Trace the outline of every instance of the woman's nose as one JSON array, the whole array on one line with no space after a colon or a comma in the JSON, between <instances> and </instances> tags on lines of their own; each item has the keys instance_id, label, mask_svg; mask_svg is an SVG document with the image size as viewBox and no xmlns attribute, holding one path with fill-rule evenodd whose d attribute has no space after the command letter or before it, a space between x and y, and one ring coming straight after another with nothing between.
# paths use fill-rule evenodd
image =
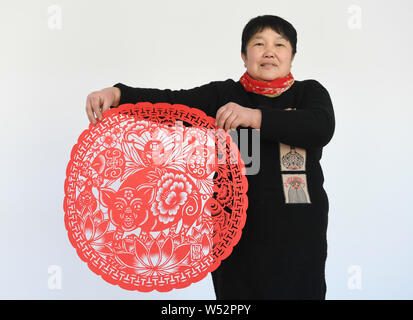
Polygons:
<instances>
[{"instance_id":1,"label":"woman's nose","mask_svg":"<svg viewBox=\"0 0 413 320\"><path fill-rule=\"evenodd\" d=\"M268 58L273 58L275 56L273 52L268 50L265 52L265 57Z\"/></svg>"}]
</instances>

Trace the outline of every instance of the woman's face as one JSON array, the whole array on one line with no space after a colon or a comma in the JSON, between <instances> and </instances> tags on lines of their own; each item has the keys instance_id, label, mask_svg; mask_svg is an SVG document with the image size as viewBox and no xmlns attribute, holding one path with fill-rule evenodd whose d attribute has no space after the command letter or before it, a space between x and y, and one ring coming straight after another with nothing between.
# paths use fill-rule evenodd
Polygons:
<instances>
[{"instance_id":1,"label":"woman's face","mask_svg":"<svg viewBox=\"0 0 413 320\"><path fill-rule=\"evenodd\" d=\"M289 73L291 68L291 64L294 58L292 54L292 47L289 41L270 28L267 28L262 31L254 35L249 41L246 46L246 56L242 52L241 56L248 73L252 78L256 80L268 82L278 78L287 76Z\"/></svg>"}]
</instances>

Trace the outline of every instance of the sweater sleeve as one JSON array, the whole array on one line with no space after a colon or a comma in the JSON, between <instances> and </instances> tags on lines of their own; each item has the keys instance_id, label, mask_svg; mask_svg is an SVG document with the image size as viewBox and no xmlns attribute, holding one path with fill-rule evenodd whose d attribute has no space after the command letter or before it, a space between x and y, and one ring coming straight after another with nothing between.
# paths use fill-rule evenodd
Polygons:
<instances>
[{"instance_id":1,"label":"sweater sleeve","mask_svg":"<svg viewBox=\"0 0 413 320\"><path fill-rule=\"evenodd\" d=\"M328 144L334 134L335 126L335 117L331 99L327 90L316 80L307 80L305 86L301 103L297 110L277 110L267 106L257 106L262 112L260 134L262 139L275 142L280 142L298 147L307 148L319 148Z\"/></svg>"},{"instance_id":2,"label":"sweater sleeve","mask_svg":"<svg viewBox=\"0 0 413 320\"><path fill-rule=\"evenodd\" d=\"M130 87L121 83L113 85L121 90L121 96L119 104L144 102L157 103L163 102L173 104L182 104L192 108L197 108L205 112L207 115L215 118L217 109L220 107L219 102L221 101L221 97L225 84L229 84L230 79L223 81L215 81L190 89L171 90L171 89L139 88Z\"/></svg>"}]
</instances>

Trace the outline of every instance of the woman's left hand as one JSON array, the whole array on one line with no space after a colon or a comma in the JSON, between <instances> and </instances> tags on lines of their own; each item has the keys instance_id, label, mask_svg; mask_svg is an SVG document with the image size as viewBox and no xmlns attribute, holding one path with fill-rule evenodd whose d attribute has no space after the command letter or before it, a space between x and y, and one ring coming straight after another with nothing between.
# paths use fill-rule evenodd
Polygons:
<instances>
[{"instance_id":1,"label":"woman's left hand","mask_svg":"<svg viewBox=\"0 0 413 320\"><path fill-rule=\"evenodd\" d=\"M223 129L228 132L231 129L236 130L237 126L250 127L257 129L260 129L262 116L261 110L244 107L234 102L229 102L218 109L216 114L216 118L215 125L219 128Z\"/></svg>"}]
</instances>

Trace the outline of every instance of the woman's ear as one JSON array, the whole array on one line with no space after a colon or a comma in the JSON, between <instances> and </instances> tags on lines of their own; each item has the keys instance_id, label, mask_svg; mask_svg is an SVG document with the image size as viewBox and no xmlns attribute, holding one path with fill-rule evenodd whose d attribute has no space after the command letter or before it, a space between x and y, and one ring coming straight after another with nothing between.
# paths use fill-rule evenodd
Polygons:
<instances>
[{"instance_id":1,"label":"woman's ear","mask_svg":"<svg viewBox=\"0 0 413 320\"><path fill-rule=\"evenodd\" d=\"M292 67L293 61L295 57L295 54L293 55L292 56L290 64L290 69Z\"/></svg>"},{"instance_id":2,"label":"woman's ear","mask_svg":"<svg viewBox=\"0 0 413 320\"><path fill-rule=\"evenodd\" d=\"M244 62L244 67L246 67L246 57L243 52L242 54L241 52L241 57Z\"/></svg>"}]
</instances>

